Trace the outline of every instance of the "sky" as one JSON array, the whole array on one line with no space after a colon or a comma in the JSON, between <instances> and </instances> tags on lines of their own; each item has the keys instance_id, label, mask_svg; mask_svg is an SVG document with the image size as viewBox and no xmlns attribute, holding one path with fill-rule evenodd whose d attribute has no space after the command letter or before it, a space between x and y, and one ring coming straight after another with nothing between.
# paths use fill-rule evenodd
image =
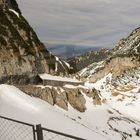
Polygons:
<instances>
[{"instance_id":1,"label":"sky","mask_svg":"<svg viewBox=\"0 0 140 140\"><path fill-rule=\"evenodd\" d=\"M131 31L140 26L140 0L17 0L18 3L23 15L28 21L37 33L41 41L45 43L56 44L69 44L98 47L113 47L121 38L125 37L131 33Z\"/></svg>"}]
</instances>

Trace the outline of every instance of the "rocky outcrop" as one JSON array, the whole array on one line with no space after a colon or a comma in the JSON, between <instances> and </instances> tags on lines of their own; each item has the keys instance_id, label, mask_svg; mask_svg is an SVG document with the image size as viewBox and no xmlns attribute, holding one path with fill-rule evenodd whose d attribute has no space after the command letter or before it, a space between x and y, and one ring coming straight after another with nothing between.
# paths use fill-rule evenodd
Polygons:
<instances>
[{"instance_id":1,"label":"rocky outcrop","mask_svg":"<svg viewBox=\"0 0 140 140\"><path fill-rule=\"evenodd\" d=\"M68 95L68 100L71 106L81 112L84 112L86 110L86 106L85 105L86 101L81 92L79 89L66 89L67 97Z\"/></svg>"},{"instance_id":2,"label":"rocky outcrop","mask_svg":"<svg viewBox=\"0 0 140 140\"><path fill-rule=\"evenodd\" d=\"M135 68L140 66L140 63L137 61L132 59L134 58L131 57L115 57L117 58L113 58L110 60L108 61L110 62L106 61L104 63L104 67L101 69L100 69L93 74L91 76L89 79L90 82L95 82L100 79L104 77L110 73L112 73L114 77L121 75L123 72L129 69Z\"/></svg>"},{"instance_id":3,"label":"rocky outcrop","mask_svg":"<svg viewBox=\"0 0 140 140\"><path fill-rule=\"evenodd\" d=\"M57 87L59 88L52 88L53 97L54 101L54 105L55 104L61 108L66 109L64 110L68 110L68 99L66 91L61 88Z\"/></svg>"},{"instance_id":4,"label":"rocky outcrop","mask_svg":"<svg viewBox=\"0 0 140 140\"><path fill-rule=\"evenodd\" d=\"M102 103L101 95L99 90L97 90L94 88L89 90L88 90L85 92L84 93L89 97L93 99L93 104L96 105L101 105Z\"/></svg>"},{"instance_id":5,"label":"rocky outcrop","mask_svg":"<svg viewBox=\"0 0 140 140\"><path fill-rule=\"evenodd\" d=\"M111 52L111 55L101 63L99 63L96 65L95 66L93 62L93 64L89 66L85 70L81 72L82 74L81 73L82 78L87 80L87 79L91 82L95 82L100 79L104 77L110 73L115 77L122 75L124 72L130 69L140 68L140 27L136 29L127 37L122 39L121 39L115 47Z\"/></svg>"},{"instance_id":6,"label":"rocky outcrop","mask_svg":"<svg viewBox=\"0 0 140 140\"><path fill-rule=\"evenodd\" d=\"M7 8L12 9L21 14L21 12L16 1L14 0L0 0L0 4L3 8Z\"/></svg>"},{"instance_id":7,"label":"rocky outcrop","mask_svg":"<svg viewBox=\"0 0 140 140\"><path fill-rule=\"evenodd\" d=\"M22 15L15 0L1 0L0 3L0 33L1 31L0 38L0 80L2 76L3 77L7 78L9 76L23 76L21 75L35 76L39 73L44 73L59 74L61 73L65 75L69 73L69 69L68 67L63 61L59 60L53 55L48 51L38 38L35 32ZM56 62L58 63L57 68L56 70Z\"/></svg>"},{"instance_id":8,"label":"rocky outcrop","mask_svg":"<svg viewBox=\"0 0 140 140\"><path fill-rule=\"evenodd\" d=\"M140 58L139 55L140 57L140 27L139 27L134 30L132 32L129 36L120 40L116 45L113 50L112 49L114 55L129 56L133 57L132 56L136 58L136 57Z\"/></svg>"},{"instance_id":9,"label":"rocky outcrop","mask_svg":"<svg viewBox=\"0 0 140 140\"><path fill-rule=\"evenodd\" d=\"M42 87L30 85L27 85L23 86L17 86L19 89L31 96L37 97L43 100L48 102L48 103L52 105L56 105L65 110L68 110L68 104L69 104L75 109L81 112L85 112L86 108L86 100L84 96L87 96L93 99L93 105L101 105L101 97L99 91L98 91L95 89L92 90L83 88L70 88L62 87L64 88L56 87Z\"/></svg>"}]
</instances>

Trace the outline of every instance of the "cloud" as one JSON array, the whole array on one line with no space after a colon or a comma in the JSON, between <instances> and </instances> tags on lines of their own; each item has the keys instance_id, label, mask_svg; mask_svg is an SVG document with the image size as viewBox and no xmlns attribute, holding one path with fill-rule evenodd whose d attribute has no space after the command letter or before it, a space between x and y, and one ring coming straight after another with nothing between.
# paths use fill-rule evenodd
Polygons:
<instances>
[{"instance_id":1,"label":"cloud","mask_svg":"<svg viewBox=\"0 0 140 140\"><path fill-rule=\"evenodd\" d=\"M79 44L91 46L98 46L105 47L107 46L112 47L120 38L124 37L134 29L140 25L140 16L139 12L140 6L140 1L138 0L98 0L59 0L40 0L42 1L36 0L17 0L21 9L23 14L34 28L43 42L63 44L65 43L70 44Z\"/></svg>"}]
</instances>

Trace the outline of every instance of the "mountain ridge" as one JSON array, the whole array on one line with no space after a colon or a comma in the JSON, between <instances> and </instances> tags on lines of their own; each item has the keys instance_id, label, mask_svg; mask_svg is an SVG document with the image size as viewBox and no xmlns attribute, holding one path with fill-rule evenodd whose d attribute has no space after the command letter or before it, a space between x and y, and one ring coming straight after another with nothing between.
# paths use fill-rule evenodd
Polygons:
<instances>
[{"instance_id":1,"label":"mountain ridge","mask_svg":"<svg viewBox=\"0 0 140 140\"><path fill-rule=\"evenodd\" d=\"M112 50L111 53L111 55L109 56L99 64L94 63L90 65L86 68L80 72L78 73L84 78L89 78L91 82L95 82L100 79L104 77L106 75L110 73L113 73L114 76L118 76L122 74L124 73L122 72L129 70L129 69L138 68L140 65L140 28L135 28L129 36L120 40Z\"/></svg>"}]
</instances>

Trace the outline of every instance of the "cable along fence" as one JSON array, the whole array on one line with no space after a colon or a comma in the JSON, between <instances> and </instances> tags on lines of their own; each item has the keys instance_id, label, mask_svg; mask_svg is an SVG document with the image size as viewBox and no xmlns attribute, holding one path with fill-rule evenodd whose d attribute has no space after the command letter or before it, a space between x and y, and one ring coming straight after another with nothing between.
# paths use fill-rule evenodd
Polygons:
<instances>
[{"instance_id":1,"label":"cable along fence","mask_svg":"<svg viewBox=\"0 0 140 140\"><path fill-rule=\"evenodd\" d=\"M70 135L59 132L45 128L42 127L41 124L37 125L34 125L23 122L8 118L1 116L0 117L0 140L86 140L84 139Z\"/></svg>"}]
</instances>

